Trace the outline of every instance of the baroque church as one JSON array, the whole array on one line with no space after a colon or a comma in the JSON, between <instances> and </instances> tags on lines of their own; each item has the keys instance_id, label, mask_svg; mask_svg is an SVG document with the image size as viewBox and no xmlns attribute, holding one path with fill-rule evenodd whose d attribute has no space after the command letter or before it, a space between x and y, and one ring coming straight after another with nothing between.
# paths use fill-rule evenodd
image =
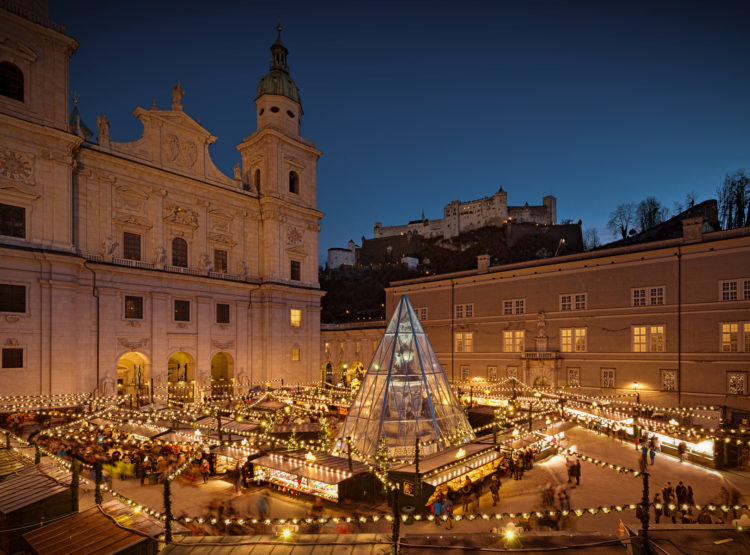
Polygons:
<instances>
[{"instance_id":1,"label":"baroque church","mask_svg":"<svg viewBox=\"0 0 750 555\"><path fill-rule=\"evenodd\" d=\"M316 165L321 152L299 134L302 112L299 91L290 74L279 26L269 72L260 80L255 100L258 128L237 146L241 159L229 177L213 164L208 147L217 139L182 109L183 88L173 87L171 107L136 108L134 113L144 126L142 136L134 142L117 142L111 135L106 115L97 117L96 134L87 128L76 108L69 114L68 64L79 44L39 10L40 2L4 2L0 11L0 341L2 352L0 390L6 395L98 392L102 394L149 394L149 388L172 386L192 390L284 380L299 382L318 380L320 360L320 292L317 268L319 221L323 215L317 208Z\"/></svg>"}]
</instances>

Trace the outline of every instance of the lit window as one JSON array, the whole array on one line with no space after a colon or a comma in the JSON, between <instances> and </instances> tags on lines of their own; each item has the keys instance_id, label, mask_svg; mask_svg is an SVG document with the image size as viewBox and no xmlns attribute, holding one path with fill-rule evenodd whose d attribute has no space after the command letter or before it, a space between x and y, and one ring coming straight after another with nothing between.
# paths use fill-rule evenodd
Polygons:
<instances>
[{"instance_id":1,"label":"lit window","mask_svg":"<svg viewBox=\"0 0 750 555\"><path fill-rule=\"evenodd\" d=\"M633 328L633 352L646 352L646 326L638 326Z\"/></svg>"},{"instance_id":2,"label":"lit window","mask_svg":"<svg viewBox=\"0 0 750 555\"><path fill-rule=\"evenodd\" d=\"M299 361L300 359L300 349L298 346L294 346L293 348L292 346L291 357L292 361Z\"/></svg>"},{"instance_id":3,"label":"lit window","mask_svg":"<svg viewBox=\"0 0 750 555\"><path fill-rule=\"evenodd\" d=\"M560 348L561 352L586 352L587 348L587 332L586 328L564 328L560 330Z\"/></svg>"},{"instance_id":4,"label":"lit window","mask_svg":"<svg viewBox=\"0 0 750 555\"><path fill-rule=\"evenodd\" d=\"M750 352L750 323L744 323L743 327L744 339L744 351L746 352Z\"/></svg>"},{"instance_id":5,"label":"lit window","mask_svg":"<svg viewBox=\"0 0 750 555\"><path fill-rule=\"evenodd\" d=\"M503 332L503 348L504 352L524 352L524 330L510 330Z\"/></svg>"},{"instance_id":6,"label":"lit window","mask_svg":"<svg viewBox=\"0 0 750 555\"><path fill-rule=\"evenodd\" d=\"M293 327L301 327L302 313L301 309L290 309L290 325Z\"/></svg>"},{"instance_id":7,"label":"lit window","mask_svg":"<svg viewBox=\"0 0 750 555\"><path fill-rule=\"evenodd\" d=\"M130 319L143 319L143 297L137 296L125 296L124 302L125 304L125 318Z\"/></svg>"},{"instance_id":8,"label":"lit window","mask_svg":"<svg viewBox=\"0 0 750 555\"><path fill-rule=\"evenodd\" d=\"M664 352L664 326L650 326L650 352Z\"/></svg>"},{"instance_id":9,"label":"lit window","mask_svg":"<svg viewBox=\"0 0 750 555\"><path fill-rule=\"evenodd\" d=\"M651 325L649 326L634 326L632 329L633 338L632 340L633 352L665 352L665 327L662 325Z\"/></svg>"},{"instance_id":10,"label":"lit window","mask_svg":"<svg viewBox=\"0 0 750 555\"><path fill-rule=\"evenodd\" d=\"M455 333L455 352L464 352L468 353L473 352L473 332L465 332L461 333Z\"/></svg>"},{"instance_id":11,"label":"lit window","mask_svg":"<svg viewBox=\"0 0 750 555\"><path fill-rule=\"evenodd\" d=\"M721 347L721 352L738 352L738 331L739 327L737 323L726 323L722 324Z\"/></svg>"}]
</instances>

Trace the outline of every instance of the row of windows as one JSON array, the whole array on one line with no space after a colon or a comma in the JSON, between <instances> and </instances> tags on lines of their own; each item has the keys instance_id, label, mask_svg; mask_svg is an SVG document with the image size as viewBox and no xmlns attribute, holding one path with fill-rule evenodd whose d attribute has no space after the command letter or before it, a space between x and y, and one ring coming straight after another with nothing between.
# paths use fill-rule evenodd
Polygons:
<instances>
[{"instance_id":1,"label":"row of windows","mask_svg":"<svg viewBox=\"0 0 750 555\"><path fill-rule=\"evenodd\" d=\"M741 323L734 322L732 323L723 323L721 326L721 352L738 352L740 351L750 352L750 322Z\"/></svg>"},{"instance_id":2,"label":"row of windows","mask_svg":"<svg viewBox=\"0 0 750 555\"><path fill-rule=\"evenodd\" d=\"M7 284L0 284L0 312L26 313L26 286ZM136 295L125 295L124 300L124 318L131 320L140 320L144 318L144 297ZM191 300L173 299L173 319L177 322L189 322L191 318ZM230 303L215 303L215 323L220 324L230 324ZM292 308L290 312L290 326L295 327L302 327L302 310Z\"/></svg>"},{"instance_id":3,"label":"row of windows","mask_svg":"<svg viewBox=\"0 0 750 555\"><path fill-rule=\"evenodd\" d=\"M632 326L632 352L665 352L665 325L652 325L650 326ZM587 352L587 328L560 328L560 352ZM525 330L508 330L503 332L502 339L502 347L504 353L523 353L525 349ZM455 352L473 352L473 332L461 332L455 334ZM750 324L745 324L746 334L746 345L750 340Z\"/></svg>"},{"instance_id":4,"label":"row of windows","mask_svg":"<svg viewBox=\"0 0 750 555\"><path fill-rule=\"evenodd\" d=\"M720 286L721 288L721 300L724 301L750 300L750 279L736 279L734 280L730 280L722 281Z\"/></svg>"}]
</instances>

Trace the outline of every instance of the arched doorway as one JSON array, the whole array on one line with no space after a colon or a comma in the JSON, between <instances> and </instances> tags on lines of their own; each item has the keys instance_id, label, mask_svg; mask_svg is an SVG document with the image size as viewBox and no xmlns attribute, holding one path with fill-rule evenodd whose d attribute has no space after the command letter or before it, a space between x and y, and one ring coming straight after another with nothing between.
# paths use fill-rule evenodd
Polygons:
<instances>
[{"instance_id":1,"label":"arched doorway","mask_svg":"<svg viewBox=\"0 0 750 555\"><path fill-rule=\"evenodd\" d=\"M193 384L195 377L195 366L193 357L185 352L178 352L171 355L168 361L168 372L169 396L180 399L192 399L194 396Z\"/></svg>"},{"instance_id":2,"label":"arched doorway","mask_svg":"<svg viewBox=\"0 0 750 555\"><path fill-rule=\"evenodd\" d=\"M336 373L335 380L335 385L343 385L346 381L348 366L345 362L340 362Z\"/></svg>"},{"instance_id":3,"label":"arched doorway","mask_svg":"<svg viewBox=\"0 0 750 555\"><path fill-rule=\"evenodd\" d=\"M333 384L333 365L329 360L323 363L321 370L321 382L326 383Z\"/></svg>"},{"instance_id":4,"label":"arched doorway","mask_svg":"<svg viewBox=\"0 0 750 555\"><path fill-rule=\"evenodd\" d=\"M138 405L148 403L151 373L149 360L142 354L137 352L129 352L121 356L117 362L117 395L133 395L135 403Z\"/></svg>"},{"instance_id":5,"label":"arched doorway","mask_svg":"<svg viewBox=\"0 0 750 555\"><path fill-rule=\"evenodd\" d=\"M218 395L231 393L231 385L233 385L233 359L228 353L220 352L214 355L211 360L211 391L212 395Z\"/></svg>"}]
</instances>

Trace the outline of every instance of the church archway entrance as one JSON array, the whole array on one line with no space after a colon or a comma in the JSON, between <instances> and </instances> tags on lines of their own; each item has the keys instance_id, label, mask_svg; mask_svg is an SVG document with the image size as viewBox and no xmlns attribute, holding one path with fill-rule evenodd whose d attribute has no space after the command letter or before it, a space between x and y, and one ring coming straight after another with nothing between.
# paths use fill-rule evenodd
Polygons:
<instances>
[{"instance_id":1,"label":"church archway entrance","mask_svg":"<svg viewBox=\"0 0 750 555\"><path fill-rule=\"evenodd\" d=\"M330 361L326 361L322 366L321 373L321 378L322 382L332 384L333 382L333 367Z\"/></svg>"},{"instance_id":2,"label":"church archway entrance","mask_svg":"<svg viewBox=\"0 0 750 555\"><path fill-rule=\"evenodd\" d=\"M130 352L121 356L117 362L117 395L133 395L133 404L139 406L148 402L150 397L149 393L151 372L150 371L150 364L145 356L138 352Z\"/></svg>"},{"instance_id":3,"label":"church archway entrance","mask_svg":"<svg viewBox=\"0 0 750 555\"><path fill-rule=\"evenodd\" d=\"M180 351L171 355L167 362L168 373L169 393L170 397L182 400L192 400L194 396L195 364L192 356L184 352Z\"/></svg>"},{"instance_id":4,"label":"church archway entrance","mask_svg":"<svg viewBox=\"0 0 750 555\"><path fill-rule=\"evenodd\" d=\"M233 384L234 371L233 373L233 359L228 353L220 352L214 355L211 360L211 395L219 395L231 393L231 387Z\"/></svg>"}]
</instances>

